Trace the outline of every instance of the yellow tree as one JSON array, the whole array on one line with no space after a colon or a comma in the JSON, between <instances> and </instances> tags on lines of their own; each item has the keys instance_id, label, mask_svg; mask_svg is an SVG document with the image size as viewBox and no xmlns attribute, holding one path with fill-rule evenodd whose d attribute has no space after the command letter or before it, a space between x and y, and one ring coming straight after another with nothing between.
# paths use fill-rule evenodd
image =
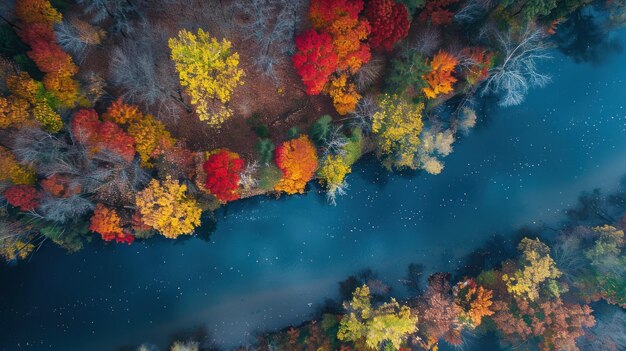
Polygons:
<instances>
[{"instance_id":1,"label":"yellow tree","mask_svg":"<svg viewBox=\"0 0 626 351\"><path fill-rule=\"evenodd\" d=\"M239 55L231 50L231 43L224 39L220 42L201 29L198 29L197 35L186 30L181 30L176 38L169 38L169 47L171 51L171 57L179 74L180 82L190 97L200 120L206 121L209 125L219 127L221 123L230 118L234 112L225 105L230 101L234 89L239 85L243 84L244 71L239 68Z\"/></svg>"},{"instance_id":2,"label":"yellow tree","mask_svg":"<svg viewBox=\"0 0 626 351\"><path fill-rule=\"evenodd\" d=\"M380 110L373 115L372 130L376 137L378 156L383 159L383 165L389 169L393 166L400 168L408 167L414 169L417 167L416 157L415 156L421 143L419 136L423 126L422 117L423 103L416 104L412 104L401 98L384 94L379 102Z\"/></svg>"},{"instance_id":3,"label":"yellow tree","mask_svg":"<svg viewBox=\"0 0 626 351\"><path fill-rule=\"evenodd\" d=\"M362 96L356 91L356 87L354 83L348 82L348 75L344 72L333 78L331 80L326 86L324 91L332 97L334 106L336 110L341 116L354 111L359 100Z\"/></svg>"},{"instance_id":4,"label":"yellow tree","mask_svg":"<svg viewBox=\"0 0 626 351\"><path fill-rule=\"evenodd\" d=\"M9 181L16 185L31 185L35 183L36 178L34 172L18 163L11 151L1 146L0 147L0 181Z\"/></svg>"},{"instance_id":5,"label":"yellow tree","mask_svg":"<svg viewBox=\"0 0 626 351\"><path fill-rule=\"evenodd\" d=\"M377 307L372 307L369 288L366 284L361 287L357 287L350 302L345 302L344 307L347 312L342 318L337 335L339 340L355 342L360 349L366 348L372 350L378 350L383 342L389 342L398 350L401 346L402 342L411 334L417 332L417 324L418 318L412 315L411 310L408 306L402 306L394 299ZM366 347L362 347L363 343Z\"/></svg>"},{"instance_id":6,"label":"yellow tree","mask_svg":"<svg viewBox=\"0 0 626 351\"><path fill-rule=\"evenodd\" d=\"M136 204L140 212L143 223L152 227L168 238L175 238L180 235L185 234L191 234L195 228L200 225L201 210L198 206L197 201L186 194L187 187L168 176L166 180L161 182L155 179L150 182L147 188L137 194L136 200Z\"/></svg>"},{"instance_id":7,"label":"yellow tree","mask_svg":"<svg viewBox=\"0 0 626 351\"><path fill-rule=\"evenodd\" d=\"M545 282L550 285L546 287L556 286L554 279L560 277L562 273L558 269L555 262L550 255L550 248L538 239L533 240L525 237L519 244L518 248L522 253L518 267L512 274L503 274L502 279L505 281L508 292L516 296L533 300L539 298L539 285ZM558 295L558 291L551 291L555 294Z\"/></svg>"}]
</instances>

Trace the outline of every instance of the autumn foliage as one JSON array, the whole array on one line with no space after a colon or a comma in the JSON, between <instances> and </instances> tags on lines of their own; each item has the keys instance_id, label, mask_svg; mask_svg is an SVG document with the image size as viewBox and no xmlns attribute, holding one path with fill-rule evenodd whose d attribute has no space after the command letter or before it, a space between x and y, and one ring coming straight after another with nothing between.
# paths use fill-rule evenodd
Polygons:
<instances>
[{"instance_id":1,"label":"autumn foliage","mask_svg":"<svg viewBox=\"0 0 626 351\"><path fill-rule=\"evenodd\" d=\"M278 182L273 188L277 191L283 191L289 194L303 193L307 182L312 179L318 166L317 152L314 145L306 135L303 135L298 138L287 141L275 149L275 160L276 164L283 174L282 178Z\"/></svg>"},{"instance_id":2,"label":"autumn foliage","mask_svg":"<svg viewBox=\"0 0 626 351\"><path fill-rule=\"evenodd\" d=\"M136 199L136 204L140 212L143 223L150 226L160 232L163 236L173 239L183 234L191 234L196 226L200 226L200 219L201 211L195 199L191 198L187 193L187 186L182 184L168 176L164 181L160 181L153 179L146 188L137 194Z\"/></svg>"},{"instance_id":3,"label":"autumn foliage","mask_svg":"<svg viewBox=\"0 0 626 351\"><path fill-rule=\"evenodd\" d=\"M450 10L450 6L459 2L459 0L427 0L423 10L421 11L419 19L422 21L426 21L430 20L430 22L436 25L444 25L448 24L452 22L452 17L454 13Z\"/></svg>"},{"instance_id":4,"label":"autumn foliage","mask_svg":"<svg viewBox=\"0 0 626 351\"><path fill-rule=\"evenodd\" d=\"M121 219L117 212L113 209L108 208L102 204L97 204L90 222L89 230L100 234L104 241L109 241L114 240L118 243L125 243L130 244L134 241L134 237L123 229L121 226Z\"/></svg>"},{"instance_id":5,"label":"autumn foliage","mask_svg":"<svg viewBox=\"0 0 626 351\"><path fill-rule=\"evenodd\" d=\"M237 154L226 149L221 149L209 155L206 161L202 166L207 176L205 184L206 188L217 198L223 202L232 201L239 198L239 194L238 190L240 178L240 173L243 168L243 161Z\"/></svg>"},{"instance_id":6,"label":"autumn foliage","mask_svg":"<svg viewBox=\"0 0 626 351\"><path fill-rule=\"evenodd\" d=\"M33 186L27 185L17 185L9 188L3 192L3 195L6 199L9 204L20 209L22 211L28 211L32 210L36 208L38 204L38 198L39 198L37 190Z\"/></svg>"},{"instance_id":7,"label":"autumn foliage","mask_svg":"<svg viewBox=\"0 0 626 351\"><path fill-rule=\"evenodd\" d=\"M335 75L326 86L325 91L333 100L333 104L336 110L341 116L354 111L359 100L362 96L356 91L356 87L354 83L348 82L348 76L345 72L336 76Z\"/></svg>"},{"instance_id":8,"label":"autumn foliage","mask_svg":"<svg viewBox=\"0 0 626 351\"><path fill-rule=\"evenodd\" d=\"M12 152L4 147L0 146L0 181L8 181L16 185L31 185L35 183L35 173L29 168L20 164L16 159Z\"/></svg>"},{"instance_id":9,"label":"autumn foliage","mask_svg":"<svg viewBox=\"0 0 626 351\"><path fill-rule=\"evenodd\" d=\"M19 32L20 38L32 48L27 54L35 63L40 70L46 74L43 79L44 86L49 90L65 105L69 107L74 106L78 98L79 91L78 84L73 78L78 70L71 57L63 51L56 41L56 36L53 30L54 25L61 21L61 16L50 4L49 0L17 0L15 8L15 13L18 19L24 24Z\"/></svg>"},{"instance_id":10,"label":"autumn foliage","mask_svg":"<svg viewBox=\"0 0 626 351\"><path fill-rule=\"evenodd\" d=\"M135 152L134 145L134 139L125 132L116 124L109 121L101 122L96 112L91 109L82 109L74 113L71 125L71 130L75 138L80 142L91 147L93 152L96 153L104 150L108 150L115 153L123 158L126 162L130 162L134 157Z\"/></svg>"},{"instance_id":11,"label":"autumn foliage","mask_svg":"<svg viewBox=\"0 0 626 351\"><path fill-rule=\"evenodd\" d=\"M409 16L406 8L402 3L391 0L371 0L366 3L364 13L371 26L371 32L368 40L372 49L390 52L397 42L401 40L407 36L410 25Z\"/></svg>"},{"instance_id":12,"label":"autumn foliage","mask_svg":"<svg viewBox=\"0 0 626 351\"><path fill-rule=\"evenodd\" d=\"M106 111L103 115L103 119L106 121L110 121L121 125L128 124L132 122L136 121L142 117L142 113L137 106L124 103L119 97L117 100L113 101Z\"/></svg>"},{"instance_id":13,"label":"autumn foliage","mask_svg":"<svg viewBox=\"0 0 626 351\"><path fill-rule=\"evenodd\" d=\"M468 64L465 70L465 79L470 85L474 85L487 78L489 74L489 70L494 54L480 47L470 47L461 51L461 55L465 57L468 62Z\"/></svg>"},{"instance_id":14,"label":"autumn foliage","mask_svg":"<svg viewBox=\"0 0 626 351\"><path fill-rule=\"evenodd\" d=\"M431 71L424 76L424 80L427 82L428 86L422 89L426 96L430 99L434 99L440 94L447 94L453 90L453 85L457 80L453 75L455 66L458 64L458 60L450 54L440 50L432 59L430 62Z\"/></svg>"},{"instance_id":15,"label":"autumn foliage","mask_svg":"<svg viewBox=\"0 0 626 351\"><path fill-rule=\"evenodd\" d=\"M302 33L295 38L295 43L297 50L296 54L292 58L293 64L307 89L307 94L312 95L317 95L322 91L330 76L336 70L338 63L338 58L333 49L332 40L331 36L327 33L319 33L312 29Z\"/></svg>"}]
</instances>

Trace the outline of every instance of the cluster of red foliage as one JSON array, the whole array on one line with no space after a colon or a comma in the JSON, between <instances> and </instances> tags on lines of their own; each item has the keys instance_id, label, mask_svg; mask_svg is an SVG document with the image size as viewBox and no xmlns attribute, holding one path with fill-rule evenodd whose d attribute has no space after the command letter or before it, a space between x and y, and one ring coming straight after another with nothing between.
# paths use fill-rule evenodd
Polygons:
<instances>
[{"instance_id":1,"label":"cluster of red foliage","mask_svg":"<svg viewBox=\"0 0 626 351\"><path fill-rule=\"evenodd\" d=\"M75 138L80 142L93 148L95 152L106 149L115 153L120 156L127 162L131 162L135 156L134 139L125 132L116 124L109 121L101 122L96 112L92 109L82 109L75 112L71 125L71 130Z\"/></svg>"},{"instance_id":2,"label":"cluster of red foliage","mask_svg":"<svg viewBox=\"0 0 626 351\"><path fill-rule=\"evenodd\" d=\"M35 209L38 205L39 195L37 191L33 186L27 185L17 185L9 188L4 191L3 194L9 204L13 206L18 208L23 211L29 211Z\"/></svg>"},{"instance_id":3,"label":"cluster of red foliage","mask_svg":"<svg viewBox=\"0 0 626 351\"><path fill-rule=\"evenodd\" d=\"M365 42L370 32L370 26L368 20L358 17L363 8L363 0L312 0L309 9L309 16L314 28L306 31L297 36L295 40L297 51L293 58L293 63L307 88L307 94L312 95L320 94L330 79L331 75L338 70L348 70L353 74L365 63L369 62L371 54L369 45Z\"/></svg>"},{"instance_id":4,"label":"cluster of red foliage","mask_svg":"<svg viewBox=\"0 0 626 351\"><path fill-rule=\"evenodd\" d=\"M53 92L57 98L67 106L73 106L78 98L78 83L73 79L73 75L77 73L78 69L69 55L63 51L56 41L56 36L53 30L54 24L61 20L61 15L52 8L48 0L17 0L15 11L18 18L24 24L18 34L20 38L32 48L27 54L42 72L47 73L43 80L44 87Z\"/></svg>"},{"instance_id":5,"label":"cluster of red foliage","mask_svg":"<svg viewBox=\"0 0 626 351\"><path fill-rule=\"evenodd\" d=\"M461 55L467 58L470 64L466 71L465 77L467 82L473 85L487 78L489 73L489 68L494 54L480 47L470 47L462 50Z\"/></svg>"},{"instance_id":6,"label":"cluster of red foliage","mask_svg":"<svg viewBox=\"0 0 626 351\"><path fill-rule=\"evenodd\" d=\"M102 204L97 204L90 222L89 230L100 234L104 241L109 241L114 240L118 243L124 243L131 244L134 240L135 237L121 227L121 219L117 212L113 209L108 208Z\"/></svg>"},{"instance_id":7,"label":"cluster of red foliage","mask_svg":"<svg viewBox=\"0 0 626 351\"><path fill-rule=\"evenodd\" d=\"M453 12L449 10L449 6L459 2L459 0L428 0L425 5L420 15L419 19L422 21L426 21L430 20L432 24L439 25L445 25L451 23L452 21Z\"/></svg>"},{"instance_id":8,"label":"cluster of red foliage","mask_svg":"<svg viewBox=\"0 0 626 351\"><path fill-rule=\"evenodd\" d=\"M240 178L240 174L244 163L238 154L225 149L221 149L209 156L203 166L207 176L205 186L216 198L223 202L232 201L238 199L240 195L238 189Z\"/></svg>"},{"instance_id":9,"label":"cluster of red foliage","mask_svg":"<svg viewBox=\"0 0 626 351\"><path fill-rule=\"evenodd\" d=\"M307 94L312 95L317 95L322 91L330 76L336 70L338 63L338 59L333 49L332 39L329 33L319 33L312 28L295 37L295 44L298 51L292 58L294 66L301 77L303 82L307 88Z\"/></svg>"},{"instance_id":10,"label":"cluster of red foliage","mask_svg":"<svg viewBox=\"0 0 626 351\"><path fill-rule=\"evenodd\" d=\"M396 43L407 36L410 25L409 15L405 6L401 3L397 3L393 0L372 0L367 2L364 13L371 26L371 32L369 38L369 43L372 48L376 50L387 51L391 51Z\"/></svg>"}]
</instances>

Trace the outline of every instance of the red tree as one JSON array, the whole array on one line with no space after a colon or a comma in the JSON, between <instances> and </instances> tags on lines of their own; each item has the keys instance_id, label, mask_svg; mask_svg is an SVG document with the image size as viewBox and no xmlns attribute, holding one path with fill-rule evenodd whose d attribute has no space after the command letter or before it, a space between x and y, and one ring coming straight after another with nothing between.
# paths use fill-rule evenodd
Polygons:
<instances>
[{"instance_id":1,"label":"red tree","mask_svg":"<svg viewBox=\"0 0 626 351\"><path fill-rule=\"evenodd\" d=\"M320 33L311 29L302 33L295 38L297 52L292 59L294 66L301 77L303 82L307 88L307 94L312 95L317 95L322 91L330 76L336 70L338 63L338 58L334 50L331 36L327 33Z\"/></svg>"},{"instance_id":2,"label":"red tree","mask_svg":"<svg viewBox=\"0 0 626 351\"><path fill-rule=\"evenodd\" d=\"M38 200L39 196L36 189L32 186L28 185L17 185L9 188L4 191L3 194L9 204L20 209L22 211L29 211L35 209L38 205Z\"/></svg>"},{"instance_id":3,"label":"red tree","mask_svg":"<svg viewBox=\"0 0 626 351\"><path fill-rule=\"evenodd\" d=\"M131 162L135 154L134 143L134 139L126 133L116 124L109 121L101 122L96 112L90 109L81 109L75 113L71 126L71 130L76 139L82 143L91 146L96 153L102 149L106 149L115 153L122 157L127 162Z\"/></svg>"},{"instance_id":4,"label":"red tree","mask_svg":"<svg viewBox=\"0 0 626 351\"><path fill-rule=\"evenodd\" d=\"M372 0L367 2L364 13L370 24L371 28L369 39L370 46L376 50L391 51L396 43L407 36L410 25L409 16L406 7L401 3L397 3L393 0Z\"/></svg>"},{"instance_id":5,"label":"red tree","mask_svg":"<svg viewBox=\"0 0 626 351\"><path fill-rule=\"evenodd\" d=\"M243 167L243 161L238 154L225 149L222 149L209 156L203 167L207 175L205 186L215 197L224 202L235 200L239 198L238 188L240 179L240 173Z\"/></svg>"},{"instance_id":6,"label":"red tree","mask_svg":"<svg viewBox=\"0 0 626 351\"><path fill-rule=\"evenodd\" d=\"M420 15L419 19L422 21L426 21L430 20L433 24L438 25L443 25L448 24L452 22L452 17L454 13L449 9L450 6L460 1L458 0L428 0L425 5L425 6Z\"/></svg>"},{"instance_id":7,"label":"red tree","mask_svg":"<svg viewBox=\"0 0 626 351\"><path fill-rule=\"evenodd\" d=\"M97 204L90 222L89 230L100 234L104 241L109 241L114 240L118 243L125 243L130 244L134 241L134 237L127 231L121 227L121 219L117 212L113 209L108 208L102 204Z\"/></svg>"}]
</instances>

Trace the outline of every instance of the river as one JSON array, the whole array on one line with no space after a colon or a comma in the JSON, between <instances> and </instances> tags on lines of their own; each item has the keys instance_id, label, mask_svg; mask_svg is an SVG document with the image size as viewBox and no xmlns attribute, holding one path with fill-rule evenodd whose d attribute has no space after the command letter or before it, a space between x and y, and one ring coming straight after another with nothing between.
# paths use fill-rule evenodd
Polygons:
<instances>
[{"instance_id":1,"label":"river","mask_svg":"<svg viewBox=\"0 0 626 351\"><path fill-rule=\"evenodd\" d=\"M553 82L545 88L532 90L521 107L490 109L472 133L455 144L455 151L445 161L445 171L436 176L422 174L386 175L371 159L360 162L349 177L349 194L339 199L336 208L327 204L316 186L305 195L275 199L260 197L234 203L217 213L217 226L208 241L193 239L182 241L155 240L131 245L89 245L80 253L68 254L50 244L45 246L27 262L0 268L1 295L0 304L0 350L113 350L121 346L151 342L164 348L174 332L205 325L218 345L231 346L250 341L256 331L296 324L312 316L327 298L338 299L338 282L369 266L400 295L405 293L398 281L405 277L408 263L423 263L427 271L454 270L468 253L496 234L505 234L524 224L553 223L562 219L562 210L574 204L580 191L592 188L614 189L626 169L626 53L614 54L600 65L578 64L554 50L554 59L541 65L541 70L552 74ZM626 31L617 33L625 43Z\"/></svg>"}]
</instances>

